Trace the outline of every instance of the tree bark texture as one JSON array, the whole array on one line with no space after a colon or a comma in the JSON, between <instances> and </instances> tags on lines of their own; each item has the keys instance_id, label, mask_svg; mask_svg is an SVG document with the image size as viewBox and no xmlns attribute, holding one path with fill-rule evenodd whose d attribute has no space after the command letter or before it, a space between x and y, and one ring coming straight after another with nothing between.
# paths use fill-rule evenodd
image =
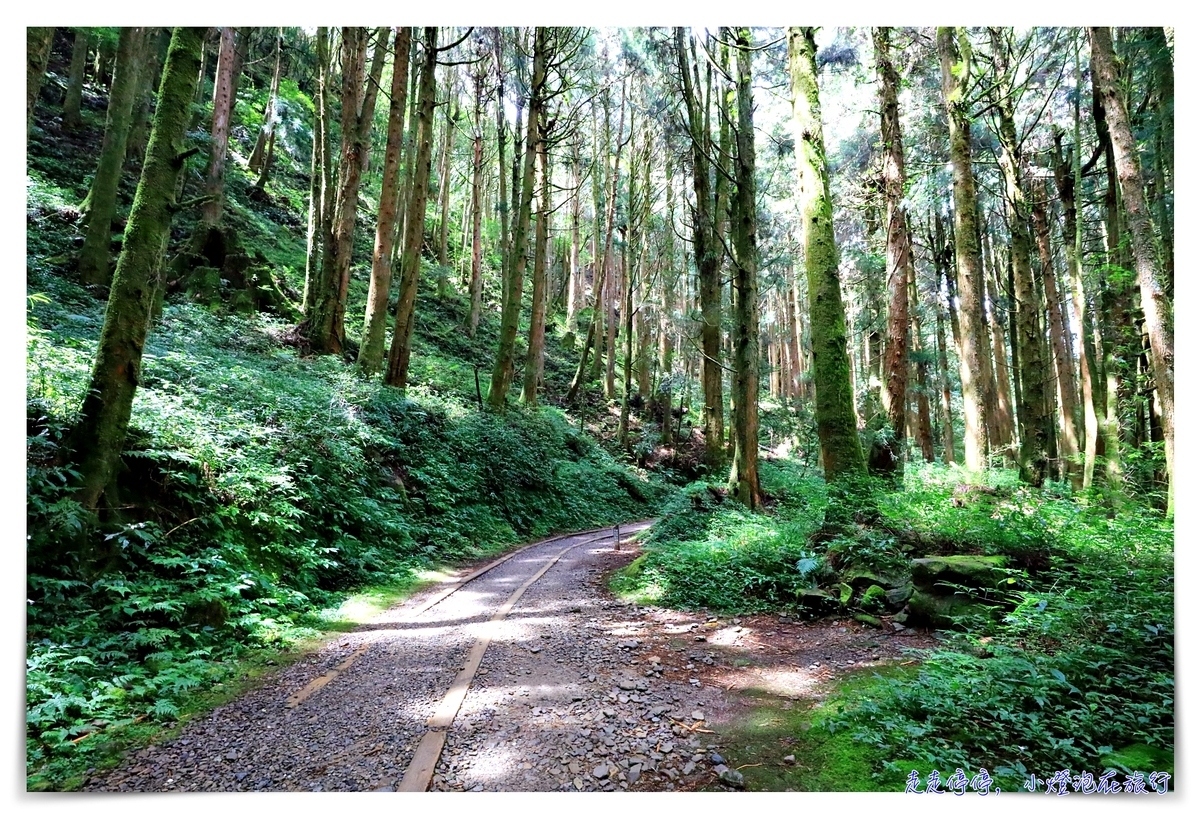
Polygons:
<instances>
[{"instance_id":1,"label":"tree bark texture","mask_svg":"<svg viewBox=\"0 0 1200 818\"><path fill-rule=\"evenodd\" d=\"M383 361L388 302L392 278L392 262L402 185L400 175L401 153L404 137L404 122L407 97L409 63L412 28L400 27L395 31L392 81L387 136L376 233L363 334L357 364L364 373L373 374L379 371Z\"/></svg>"},{"instance_id":2,"label":"tree bark texture","mask_svg":"<svg viewBox=\"0 0 1200 818\"><path fill-rule=\"evenodd\" d=\"M183 165L183 143L188 123L189 103L196 87L204 28L176 28L173 33L142 173L137 187L121 253L114 274L92 376L72 438L80 475L78 501L93 512L117 471L131 413L133 397L140 380L141 363L155 288L155 279L172 218L176 182Z\"/></svg>"},{"instance_id":3,"label":"tree bark texture","mask_svg":"<svg viewBox=\"0 0 1200 818\"><path fill-rule=\"evenodd\" d=\"M801 213L804 252L808 283L815 394L815 413L823 467L827 479L865 474L865 460L857 429L846 336L846 316L840 289L837 246L835 240L817 78L815 28L788 28L788 60L793 97L798 171L797 197Z\"/></svg>"},{"instance_id":4,"label":"tree bark texture","mask_svg":"<svg viewBox=\"0 0 1200 818\"><path fill-rule=\"evenodd\" d=\"M1133 255L1145 318L1145 329L1150 338L1151 360L1155 389L1159 397L1168 476L1168 515L1173 514L1174 460L1174 387L1172 321L1171 306L1163 290L1162 277L1149 210L1143 194L1140 161L1126 106L1118 84L1116 60L1109 28L1091 26L1088 30L1092 48L1092 64L1095 81L1101 95L1111 137L1123 204L1133 246Z\"/></svg>"},{"instance_id":5,"label":"tree bark texture","mask_svg":"<svg viewBox=\"0 0 1200 818\"><path fill-rule=\"evenodd\" d=\"M987 467L986 455L987 375L985 370L987 351L984 346L983 313L980 293L983 275L976 216L977 198L971 163L970 124L965 106L964 92L969 79L968 60L959 51L954 28L938 27L937 44L940 59L944 100L950 124L950 155L953 168L954 212L954 240L957 272L960 328L960 373L963 397L965 466L971 472L980 472Z\"/></svg>"}]
</instances>

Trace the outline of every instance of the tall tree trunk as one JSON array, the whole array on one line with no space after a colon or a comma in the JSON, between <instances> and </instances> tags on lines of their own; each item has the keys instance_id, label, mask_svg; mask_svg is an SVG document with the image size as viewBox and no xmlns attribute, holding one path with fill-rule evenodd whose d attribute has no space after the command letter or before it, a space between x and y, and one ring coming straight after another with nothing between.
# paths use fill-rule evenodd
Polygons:
<instances>
[{"instance_id":1,"label":"tall tree trunk","mask_svg":"<svg viewBox=\"0 0 1200 818\"><path fill-rule=\"evenodd\" d=\"M941 214L935 211L932 230L928 233L939 293L944 280L946 287L947 297L944 311L939 295L936 312L937 318L936 325L939 377L941 384L941 420L942 426L943 460L948 465L953 465L956 461L952 408L952 396L945 327L944 312L948 312L951 319L951 328L956 344L958 333L957 320L954 313L952 278L949 268L953 254L946 242Z\"/></svg>"},{"instance_id":2,"label":"tall tree trunk","mask_svg":"<svg viewBox=\"0 0 1200 818\"><path fill-rule=\"evenodd\" d=\"M911 247L903 203L906 179L900 117L897 98L900 79L890 57L890 28L874 28L874 45L877 70L880 76L881 128L884 151L883 185L887 206L887 287L889 292L888 325L884 355L884 376L883 405L893 435L887 446L890 455L880 463L889 471L901 471L903 453L905 449L905 427L906 387L909 379L908 342L909 314L908 297L909 281L914 276Z\"/></svg>"},{"instance_id":3,"label":"tall tree trunk","mask_svg":"<svg viewBox=\"0 0 1200 818\"><path fill-rule=\"evenodd\" d=\"M529 107L519 205L510 248L511 263L508 267L509 277L502 308L500 337L487 400L491 408L502 409L505 405L514 374L515 345L521 306L521 298L528 255L528 232L531 219L534 188L534 170L538 141L548 57L548 29L538 26L535 30L533 73L529 97Z\"/></svg>"},{"instance_id":4,"label":"tall tree trunk","mask_svg":"<svg viewBox=\"0 0 1200 818\"><path fill-rule=\"evenodd\" d=\"M419 85L416 116L418 122L412 160L412 176L411 197L406 205L405 232L401 263L401 280L385 383L403 389L407 388L412 334L415 323L415 305L418 288L426 209L432 161L434 116L436 97L437 27L425 27L424 54Z\"/></svg>"},{"instance_id":5,"label":"tall tree trunk","mask_svg":"<svg viewBox=\"0 0 1200 818\"><path fill-rule=\"evenodd\" d=\"M207 172L206 191L207 199L201 209L201 228L215 226L220 222L223 207L226 163L230 122L235 101L233 94L233 81L236 58L235 44L237 29L226 27L221 29L219 53L214 87L210 161Z\"/></svg>"},{"instance_id":6,"label":"tall tree trunk","mask_svg":"<svg viewBox=\"0 0 1200 818\"><path fill-rule=\"evenodd\" d=\"M392 262L401 187L400 168L408 81L409 59L412 29L408 27L396 28L387 137L375 241L363 334L357 364L366 375L378 372L383 362L387 309L392 278Z\"/></svg>"},{"instance_id":7,"label":"tall tree trunk","mask_svg":"<svg viewBox=\"0 0 1200 818\"><path fill-rule=\"evenodd\" d=\"M1132 241L1134 261L1141 296L1146 330L1150 338L1152 370L1161 407L1161 415L1169 483L1167 509L1168 517L1174 513L1174 389L1172 322L1171 309L1163 291L1162 278L1149 211L1143 195L1140 162L1126 107L1118 85L1116 62L1109 29L1105 27L1088 27L1092 50L1092 65L1096 83L1101 95L1111 137L1124 208Z\"/></svg>"},{"instance_id":8,"label":"tall tree trunk","mask_svg":"<svg viewBox=\"0 0 1200 818\"><path fill-rule=\"evenodd\" d=\"M1016 463L1017 439L1013 410L1014 402L1012 389L1014 382L1019 384L1019 377L1011 378L1006 353L1006 337L1015 338L1015 315L1011 290L1002 288L1000 282L1008 280L1006 274L1007 268L1002 262L1000 253L994 251L989 223L985 219L980 232L984 282L984 291L988 304L985 314L985 330L991 337L993 383L995 400L989 404L988 420L989 442L993 452L1001 453L1012 463ZM1012 319L1010 329L1006 331L1004 315ZM1001 293L1005 296L1002 310Z\"/></svg>"},{"instance_id":9,"label":"tall tree trunk","mask_svg":"<svg viewBox=\"0 0 1200 818\"><path fill-rule=\"evenodd\" d=\"M46 74L53 40L54 29L28 27L26 31L27 35L27 134L32 129L34 109Z\"/></svg>"},{"instance_id":10,"label":"tall tree trunk","mask_svg":"<svg viewBox=\"0 0 1200 818\"><path fill-rule=\"evenodd\" d=\"M965 428L964 437L965 465L969 472L980 472L987 467L986 452L987 379L986 365L987 351L983 344L983 312L981 300L982 266L976 219L977 197L971 163L970 128L964 96L969 77L969 58L959 53L956 28L938 27L937 44L941 66L944 101L950 124L950 153L953 170L954 207L954 232L961 334L960 343L960 374L962 386Z\"/></svg>"},{"instance_id":11,"label":"tall tree trunk","mask_svg":"<svg viewBox=\"0 0 1200 818\"><path fill-rule=\"evenodd\" d=\"M729 483L740 502L752 509L760 508L761 502L758 468L759 424L758 401L760 356L759 341L759 293L755 167L756 161L754 141L750 28L736 29L736 87L737 127L735 136L734 177L736 182L732 196L730 218L734 255L733 283L735 296L733 311L734 382L732 391L737 410L734 431L734 452ZM819 107L816 122L819 129Z\"/></svg>"},{"instance_id":12,"label":"tall tree trunk","mask_svg":"<svg viewBox=\"0 0 1200 818\"><path fill-rule=\"evenodd\" d=\"M109 283L112 223L116 210L118 187L124 162L132 112L141 70L143 29L125 27L120 30L116 67L110 92L105 131L97 170L85 204L87 215L87 226L78 261L80 280L87 284L103 286Z\"/></svg>"},{"instance_id":13,"label":"tall tree trunk","mask_svg":"<svg viewBox=\"0 0 1200 818\"><path fill-rule=\"evenodd\" d=\"M62 124L64 131L77 131L82 125L81 109L82 91L86 68L89 42L89 29L77 26L74 30L74 39L67 86L64 100Z\"/></svg>"},{"instance_id":14,"label":"tall tree trunk","mask_svg":"<svg viewBox=\"0 0 1200 818\"><path fill-rule=\"evenodd\" d=\"M544 369L546 312L548 221L552 209L551 194L551 172L546 144L547 134L544 127L540 131L536 147L541 179L541 203L535 231L534 263L531 299L531 314L523 383L522 400L526 406L533 407L537 405L537 395Z\"/></svg>"},{"instance_id":15,"label":"tall tree trunk","mask_svg":"<svg viewBox=\"0 0 1200 818\"><path fill-rule=\"evenodd\" d=\"M471 275L469 287L470 299L470 309L467 327L467 336L474 339L479 323L482 304L482 225L483 206L482 201L483 177L483 89L484 76L481 70L472 75L474 94L474 107L472 153L471 224Z\"/></svg>"},{"instance_id":16,"label":"tall tree trunk","mask_svg":"<svg viewBox=\"0 0 1200 818\"><path fill-rule=\"evenodd\" d=\"M1056 130L1054 135L1056 152L1055 181L1064 216L1063 235L1072 298L1071 332L1080 344L1080 383L1084 422L1084 458L1081 476L1081 486L1086 489L1092 485L1096 459L1099 428L1094 380L1094 368L1090 354L1088 311L1083 285L1081 258L1082 232L1077 220L1075 197L1078 179L1081 175L1078 156L1078 137L1072 149L1072 159L1063 160L1061 142L1063 133ZM1076 101L1076 120L1078 120L1078 101Z\"/></svg>"},{"instance_id":17,"label":"tall tree trunk","mask_svg":"<svg viewBox=\"0 0 1200 818\"><path fill-rule=\"evenodd\" d=\"M83 507L95 511L103 494L116 477L130 417L134 392L140 381L140 368L154 292L156 272L161 263L165 240L169 231L177 179L183 166L183 145L188 121L189 105L197 80L204 29L176 28L172 36L147 153L113 279L91 379L72 438L81 489L75 497Z\"/></svg>"},{"instance_id":18,"label":"tall tree trunk","mask_svg":"<svg viewBox=\"0 0 1200 818\"><path fill-rule=\"evenodd\" d=\"M846 341L846 318L841 295L836 246L817 79L815 28L788 28L788 61L793 95L799 177L797 192L803 227L803 243L808 282L815 390L815 412L824 471L827 479L865 474L865 461L856 425L853 394Z\"/></svg>"},{"instance_id":19,"label":"tall tree trunk","mask_svg":"<svg viewBox=\"0 0 1200 818\"><path fill-rule=\"evenodd\" d=\"M330 124L329 86L331 69L328 27L318 27L316 36L317 96L314 114L312 176L310 180L310 225L306 256L306 270L301 312L308 317L312 314L320 284L321 266L326 245L329 238L332 213L332 174L330 166L332 159Z\"/></svg>"},{"instance_id":20,"label":"tall tree trunk","mask_svg":"<svg viewBox=\"0 0 1200 818\"><path fill-rule=\"evenodd\" d=\"M672 164L668 157L665 172L667 213L664 237L664 267L661 281L663 289L662 307L659 311L659 385L657 393L661 418L661 440L664 447L673 445L672 409L673 405L672 388L673 380L675 347L673 335L673 325L676 318L677 286L680 275L677 271L675 255L675 202Z\"/></svg>"},{"instance_id":21,"label":"tall tree trunk","mask_svg":"<svg viewBox=\"0 0 1200 818\"><path fill-rule=\"evenodd\" d=\"M345 312L351 265L359 189L369 154L370 132L377 89L387 51L386 29L380 29L369 75L366 69L369 33L365 28L347 27L342 30L342 111L341 118L342 140L335 201L330 222L330 235L323 253L321 279L311 316L307 321L306 333L313 351L339 355L345 346Z\"/></svg>"},{"instance_id":22,"label":"tall tree trunk","mask_svg":"<svg viewBox=\"0 0 1200 818\"><path fill-rule=\"evenodd\" d=\"M277 102L282 66L283 31L279 28L276 38L275 63L266 107L264 111L264 124L260 129L248 160L248 167L251 172L261 173L266 163L268 148L268 144L273 141L275 131Z\"/></svg>"},{"instance_id":23,"label":"tall tree trunk","mask_svg":"<svg viewBox=\"0 0 1200 818\"><path fill-rule=\"evenodd\" d=\"M1032 270L1027 196L1021 182L1021 155L1014 122L1013 81L1007 55L1007 45L1000 30L992 27L989 31L991 41L993 66L998 82L994 97L994 107L998 121L998 135L1001 147L1000 166L1004 189L1004 200L1011 241L1011 257L1015 287L1014 292L1018 331L1013 339L1019 351L1021 388L1017 404L1021 443L1018 464L1023 480L1038 487L1044 482L1049 464L1048 448L1049 413L1045 398L1045 389L1049 378L1043 354L1042 336L1038 318L1040 311Z\"/></svg>"},{"instance_id":24,"label":"tall tree trunk","mask_svg":"<svg viewBox=\"0 0 1200 818\"><path fill-rule=\"evenodd\" d=\"M571 215L569 262L565 327L564 340L568 346L574 346L577 329L577 316L582 302L583 284L580 266L580 229L582 196L581 161L581 129L576 129L572 137L571 168L572 172Z\"/></svg>"},{"instance_id":25,"label":"tall tree trunk","mask_svg":"<svg viewBox=\"0 0 1200 818\"><path fill-rule=\"evenodd\" d=\"M148 138L155 102L155 94L171 36L171 29L157 27L148 29L144 34L144 63L139 73L139 90L126 147L127 161L133 161L140 164L143 159Z\"/></svg>"},{"instance_id":26,"label":"tall tree trunk","mask_svg":"<svg viewBox=\"0 0 1200 818\"><path fill-rule=\"evenodd\" d=\"M1041 198L1034 198L1031 213L1042 273L1048 312L1049 335L1056 376L1059 412L1060 449L1065 462L1065 472L1075 489L1082 488L1082 470L1079 461L1079 439L1077 430L1078 392L1063 305L1059 292L1057 273L1052 258L1050 231L1045 201ZM1043 189L1044 196L1049 193Z\"/></svg>"},{"instance_id":27,"label":"tall tree trunk","mask_svg":"<svg viewBox=\"0 0 1200 818\"><path fill-rule=\"evenodd\" d=\"M440 211L439 224L438 263L443 269L449 264L448 250L449 203L452 160L453 132L458 116L457 105L455 101L454 74L450 73L446 76L447 96L439 174L440 191L439 195ZM438 285L438 293L440 297L448 296L448 280L445 270L439 270Z\"/></svg>"},{"instance_id":28,"label":"tall tree trunk","mask_svg":"<svg viewBox=\"0 0 1200 818\"><path fill-rule=\"evenodd\" d=\"M724 460L723 441L724 436L723 373L721 362L721 321L722 303L720 275L720 246L716 231L716 204L710 183L712 146L708 115L708 100L700 97L699 71L693 42L690 56L685 44L685 29L675 28L676 53L684 88L684 99L692 148L692 173L695 198L695 212L693 216L693 249L697 272L701 319L700 336L700 355L701 379L704 407L705 460L710 469L717 469Z\"/></svg>"}]
</instances>

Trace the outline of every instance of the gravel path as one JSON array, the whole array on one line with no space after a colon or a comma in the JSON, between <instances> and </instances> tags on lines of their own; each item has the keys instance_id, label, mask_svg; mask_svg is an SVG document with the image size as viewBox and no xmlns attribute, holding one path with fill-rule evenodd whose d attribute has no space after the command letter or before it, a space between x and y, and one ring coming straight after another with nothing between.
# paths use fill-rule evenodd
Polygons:
<instances>
[{"instance_id":1,"label":"gravel path","mask_svg":"<svg viewBox=\"0 0 1200 818\"><path fill-rule=\"evenodd\" d=\"M567 546L592 539L597 534L581 534L540 544L525 550L410 621L410 615L434 590L384 613L359 630L326 645L320 652L283 670L275 680L187 725L178 737L135 753L123 767L89 778L85 791L349 791L393 788L403 776L428 719L445 694L477 638L490 631L493 639L479 676L454 725L443 759L463 768L457 752L459 734L501 736L525 727L509 718L530 716L529 702L551 694L570 706L566 675L573 675L577 690L588 686L587 697L602 683L581 679L577 662L602 655L599 647L576 639L593 632L582 625L611 603L589 596L577 599L569 595L595 573L589 561L612 548L612 540L572 550L529 590L504 623L488 623L492 615L521 584ZM363 649L350 665L297 707L287 707L288 698ZM496 755L477 752L475 758L497 765ZM495 720L489 728L480 719L490 711Z\"/></svg>"},{"instance_id":2,"label":"gravel path","mask_svg":"<svg viewBox=\"0 0 1200 818\"><path fill-rule=\"evenodd\" d=\"M631 547L615 552L612 529L555 539L528 547L421 613L421 608L448 587L430 589L284 670L250 693L185 726L178 737L134 754L121 768L91 777L85 791L331 791L394 790L400 785L433 716L480 638L491 640L450 727L428 789L458 791L554 791L691 790L723 784L741 787L741 773L728 769L715 733L737 713L736 690L757 686L795 699L810 698L843 670L897 659L906 647L928 646L930 636L898 627L879 631L851 622L797 623L782 617L721 618L619 603L605 589L604 576L632 559ZM516 590L571 545L500 621L490 621ZM288 703L323 679L323 686L292 708ZM622 538L649 524L621 526Z\"/></svg>"}]
</instances>

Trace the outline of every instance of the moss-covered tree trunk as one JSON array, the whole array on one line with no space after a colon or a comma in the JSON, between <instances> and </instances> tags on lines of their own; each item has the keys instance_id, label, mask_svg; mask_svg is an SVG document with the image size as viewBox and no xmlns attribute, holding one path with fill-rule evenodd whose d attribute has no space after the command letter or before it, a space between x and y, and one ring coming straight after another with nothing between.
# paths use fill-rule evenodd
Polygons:
<instances>
[{"instance_id":1,"label":"moss-covered tree trunk","mask_svg":"<svg viewBox=\"0 0 1200 818\"><path fill-rule=\"evenodd\" d=\"M700 361L705 441L705 461L710 469L717 469L724 461L724 411L721 330L722 297L719 270L720 246L716 231L715 195L712 191L712 143L708 112L708 100L701 97L699 69L694 45L681 26L675 32L676 55L684 91L683 95L691 144L692 174L695 202L693 221L693 250L697 270L699 307L701 315L700 338Z\"/></svg>"},{"instance_id":2,"label":"moss-covered tree trunk","mask_svg":"<svg viewBox=\"0 0 1200 818\"><path fill-rule=\"evenodd\" d=\"M80 280L87 284L102 286L109 282L112 223L116 211L118 187L124 162L133 106L139 85L143 32L142 28L122 28L120 32L116 64L106 117L106 125L97 170L83 208L87 214L87 225L78 261Z\"/></svg>"},{"instance_id":3,"label":"moss-covered tree trunk","mask_svg":"<svg viewBox=\"0 0 1200 818\"><path fill-rule=\"evenodd\" d=\"M144 164L113 279L91 380L71 439L80 476L77 498L84 507L94 511L116 473L129 422L134 392L140 380L141 362L155 287L155 273L160 263L173 212L176 183L184 162L183 144L197 79L204 28L176 28L173 33Z\"/></svg>"},{"instance_id":4,"label":"moss-covered tree trunk","mask_svg":"<svg viewBox=\"0 0 1200 818\"><path fill-rule=\"evenodd\" d=\"M27 133L33 126L33 113L47 70L53 39L54 29L48 27L40 28L30 27L26 29L27 35Z\"/></svg>"},{"instance_id":5,"label":"moss-covered tree trunk","mask_svg":"<svg viewBox=\"0 0 1200 818\"><path fill-rule=\"evenodd\" d=\"M508 285L505 290L502 308L500 334L487 401L492 408L503 409L514 375L515 344L521 307L521 299L528 256L528 233L531 220L534 189L534 173L548 57L548 29L537 26L534 35L534 49L533 72L529 95L529 106L524 147L524 158L518 209L510 248L511 264L506 265Z\"/></svg>"},{"instance_id":6,"label":"moss-covered tree trunk","mask_svg":"<svg viewBox=\"0 0 1200 818\"><path fill-rule=\"evenodd\" d=\"M423 241L426 208L433 151L433 121L436 97L437 27L426 27L416 112L417 129L411 157L412 179L411 196L405 207L406 213L401 261L401 281L385 380L386 384L402 389L406 388L411 349L411 338L415 317L415 306L420 274L420 252Z\"/></svg>"},{"instance_id":7,"label":"moss-covered tree trunk","mask_svg":"<svg viewBox=\"0 0 1200 818\"><path fill-rule=\"evenodd\" d=\"M884 154L883 180L886 203L886 279L889 296L886 340L883 357L884 385L882 400L892 434L887 446L890 455L879 463L891 471L902 470L905 445L905 424L906 388L909 377L908 332L909 325L908 282L913 274L912 252L903 202L906 182L898 100L899 76L891 61L889 28L874 28L875 62L880 79L881 126Z\"/></svg>"},{"instance_id":8,"label":"moss-covered tree trunk","mask_svg":"<svg viewBox=\"0 0 1200 818\"><path fill-rule=\"evenodd\" d=\"M85 75L89 45L89 29L77 26L74 30L74 39L64 102L62 123L64 131L76 131L82 124L81 109L83 84Z\"/></svg>"},{"instance_id":9,"label":"moss-covered tree trunk","mask_svg":"<svg viewBox=\"0 0 1200 818\"><path fill-rule=\"evenodd\" d=\"M801 214L805 265L807 270L815 393L815 411L823 467L827 479L865 474L865 461L857 430L847 348L846 323L838 273L838 251L835 241L817 78L815 32L813 28L790 27L788 31L788 60L793 98L798 172L797 198Z\"/></svg>"},{"instance_id":10,"label":"moss-covered tree trunk","mask_svg":"<svg viewBox=\"0 0 1200 818\"><path fill-rule=\"evenodd\" d=\"M375 241L363 333L357 364L366 375L379 372L383 361L387 311L392 275L392 262L401 187L400 173L401 151L404 139L404 122L408 81L408 71L412 29L408 27L396 28L387 137Z\"/></svg>"},{"instance_id":11,"label":"moss-covered tree trunk","mask_svg":"<svg viewBox=\"0 0 1200 818\"><path fill-rule=\"evenodd\" d=\"M749 28L740 27L735 30L736 53L736 130L734 134L733 174L735 182L730 201L730 229L733 241L733 348L734 370L732 394L737 408L733 430L734 449L729 478L730 487L741 503L754 510L761 506L758 466L759 428L758 400L760 357L758 261L754 131L751 65L752 40Z\"/></svg>"},{"instance_id":12,"label":"moss-covered tree trunk","mask_svg":"<svg viewBox=\"0 0 1200 818\"><path fill-rule=\"evenodd\" d=\"M1091 26L1088 30L1091 43L1094 80L1101 96L1110 133L1123 204L1133 248L1133 256L1145 319L1145 331L1149 335L1154 386L1159 398L1168 477L1168 515L1173 514L1174 462L1174 388L1172 321L1171 306L1163 290L1161 266L1156 248L1151 215L1144 196L1138 148L1131 127L1129 115L1118 82L1116 59L1109 28Z\"/></svg>"},{"instance_id":13,"label":"moss-covered tree trunk","mask_svg":"<svg viewBox=\"0 0 1200 818\"><path fill-rule=\"evenodd\" d=\"M139 90L134 109L133 118L126 146L126 160L140 164L144 157L155 103L155 96L171 35L171 28L155 27L146 29L143 42L144 61L139 74Z\"/></svg>"},{"instance_id":14,"label":"moss-covered tree trunk","mask_svg":"<svg viewBox=\"0 0 1200 818\"><path fill-rule=\"evenodd\" d=\"M540 174L540 205L535 232L530 323L524 373L522 400L526 406L533 407L537 405L537 395L541 382L544 368L547 301L547 254L549 217L552 209L551 192L552 188L551 171L546 143L547 133L543 128L538 137L537 152Z\"/></svg>"},{"instance_id":15,"label":"moss-covered tree trunk","mask_svg":"<svg viewBox=\"0 0 1200 818\"><path fill-rule=\"evenodd\" d=\"M953 171L954 208L954 241L958 282L957 288L960 323L960 372L963 399L965 467L972 472L979 472L987 467L986 454L988 431L986 426L988 387L988 357L983 327L982 280L983 275L976 214L977 200L974 175L971 166L970 122L966 108L965 90L970 80L969 60L959 51L956 28L938 27L937 46L941 65L943 96L950 124L950 154Z\"/></svg>"}]
</instances>

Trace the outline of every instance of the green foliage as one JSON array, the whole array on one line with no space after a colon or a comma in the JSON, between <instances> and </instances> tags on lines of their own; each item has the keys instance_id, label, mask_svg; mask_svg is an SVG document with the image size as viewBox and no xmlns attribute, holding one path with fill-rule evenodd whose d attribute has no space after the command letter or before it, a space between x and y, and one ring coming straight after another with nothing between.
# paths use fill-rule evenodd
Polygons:
<instances>
[{"instance_id":1,"label":"green foliage","mask_svg":"<svg viewBox=\"0 0 1200 818\"><path fill-rule=\"evenodd\" d=\"M801 592L814 588L830 571L808 541L820 523L823 500L822 485L818 478L804 477L798 467L789 461L763 463L762 482L765 490L777 499L777 512L773 515L755 514L726 496L723 489L701 482L691 484L666 503L662 519L647 540L647 555L614 579L615 591L669 606L736 612L764 611L795 604Z\"/></svg>"},{"instance_id":2,"label":"green foliage","mask_svg":"<svg viewBox=\"0 0 1200 818\"><path fill-rule=\"evenodd\" d=\"M196 690L220 681L246 649L293 644L324 624L314 614L357 587L411 582L412 571L434 561L482 556L522 539L650 515L666 490L647 476L631 472L573 429L557 409L488 414L434 384L409 388L407 395L360 377L335 358L303 359L276 340L285 326L265 317L214 316L199 306L169 303L148 342L120 478L122 518L97 525L72 498L70 455L63 447L89 375L101 305L63 280L50 276L47 298L31 299L31 319L39 328L28 346L28 753L30 769L54 779L53 769L103 743L91 735L135 720L170 721Z\"/></svg>"},{"instance_id":3,"label":"green foliage","mask_svg":"<svg viewBox=\"0 0 1200 818\"><path fill-rule=\"evenodd\" d=\"M1174 746L1174 587L1171 525L1156 513L1136 509L1114 518L1069 501L1043 497L1031 513L1028 499L1015 497L998 502L986 519L1002 521L993 529L978 510L957 509L966 520L959 531L979 535L1013 524L1019 532L995 548L1010 549L1035 533L1049 544L1049 563L1029 589L1017 593L1018 606L1000 622L977 622L975 630L925 657L914 680L890 680L880 694L848 706L826 723L831 730L844 730L893 759L889 771L988 767L1004 789L1015 789L1028 774L1046 775L1061 769L1102 771L1102 758L1114 748L1136 741L1171 754ZM1037 516L1038 524L1020 523L1022 516ZM934 518L943 526L957 515ZM1004 510L1006 502L1023 511Z\"/></svg>"}]
</instances>

